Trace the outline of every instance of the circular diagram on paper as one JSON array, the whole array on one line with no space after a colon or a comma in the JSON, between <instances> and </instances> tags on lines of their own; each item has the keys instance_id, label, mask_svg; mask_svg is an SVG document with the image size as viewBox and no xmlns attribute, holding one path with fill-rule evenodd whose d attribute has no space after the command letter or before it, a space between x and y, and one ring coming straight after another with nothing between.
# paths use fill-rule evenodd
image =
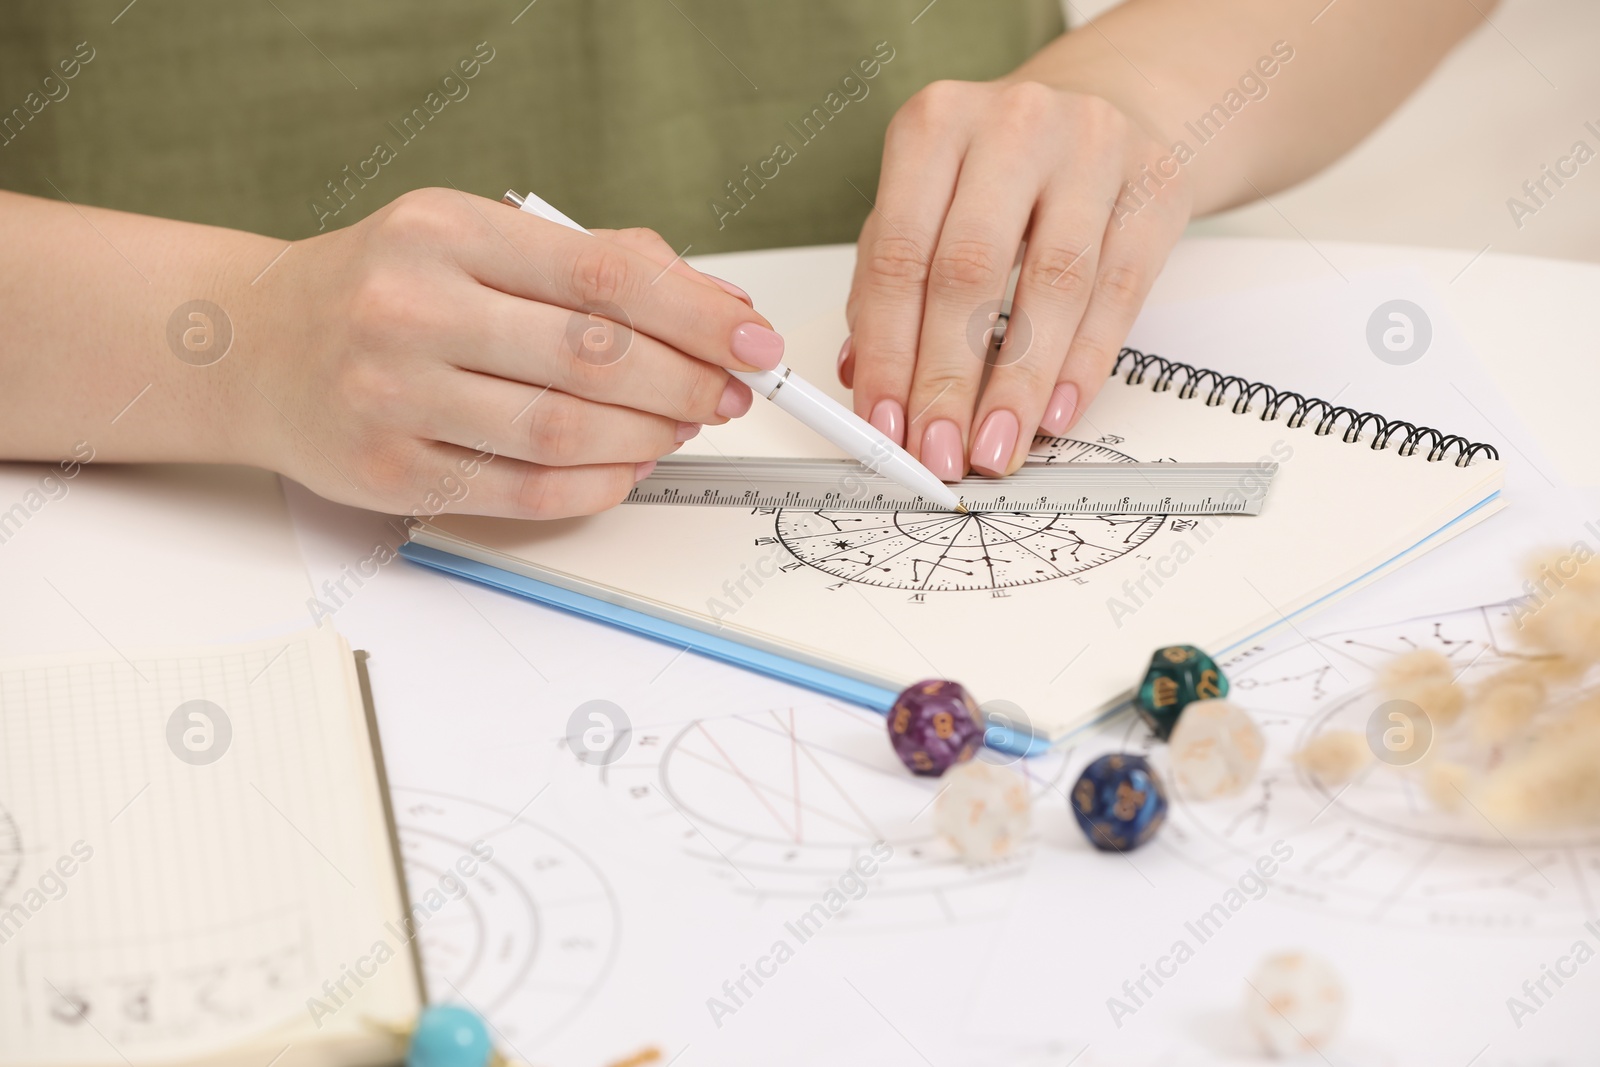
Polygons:
<instances>
[{"instance_id":1,"label":"circular diagram on paper","mask_svg":"<svg viewBox=\"0 0 1600 1067\"><path fill-rule=\"evenodd\" d=\"M1165 515L1092 517L1041 512L975 511L965 514L914 512L872 512L778 509L775 520L777 539L798 561L841 580L909 592L998 590L1077 575L1112 561L1139 547L1165 523ZM1132 463L1134 459L1107 446L1069 438L1037 438L1030 462Z\"/></svg>"},{"instance_id":2,"label":"circular diagram on paper","mask_svg":"<svg viewBox=\"0 0 1600 1067\"><path fill-rule=\"evenodd\" d=\"M680 838L684 849L717 872L734 891L750 897L813 900L879 840L894 850L872 879L872 889L843 920L861 929L948 924L1003 914L1011 890L1004 884L1024 871L1031 842L1008 861L969 869L934 831L933 805L941 783L908 774L886 742L883 716L851 705L820 703L703 720L638 734L628 757L602 770L602 780L637 803L641 812ZM1035 798L1063 803L1061 778L1071 749L1011 764L1011 772L1026 775Z\"/></svg>"},{"instance_id":3,"label":"circular diagram on paper","mask_svg":"<svg viewBox=\"0 0 1600 1067\"><path fill-rule=\"evenodd\" d=\"M1159 844L1229 883L1280 840L1294 849L1274 885L1288 902L1379 922L1488 933L1562 930L1595 914L1600 897L1600 828L1547 829L1508 837L1471 808L1444 813L1423 792L1418 774L1374 761L1347 786L1326 786L1291 762L1291 755L1324 731L1363 732L1371 712L1387 698L1375 689L1376 673L1394 656L1416 649L1436 650L1457 665L1460 683L1469 685L1513 661L1509 607L1499 604L1306 638L1294 633L1243 649L1221 662L1232 684L1229 698L1248 710L1267 738L1266 754L1259 775L1241 797L1192 804L1177 796ZM1164 771L1167 752L1136 719L1119 722L1113 743L1128 750L1148 751Z\"/></svg>"},{"instance_id":4,"label":"circular diagram on paper","mask_svg":"<svg viewBox=\"0 0 1600 1067\"><path fill-rule=\"evenodd\" d=\"M595 996L610 971L618 952L619 917L615 897L604 875L575 844L553 831L500 809L456 796L413 788L394 788L393 799L402 855L413 908L427 901L430 893L442 894L444 903L421 921L418 939L429 996L433 1001L460 1000L484 1012L509 1043L533 1046L557 1033ZM476 864L476 874L463 877L457 864L464 856ZM485 847L493 853L482 861Z\"/></svg>"}]
</instances>

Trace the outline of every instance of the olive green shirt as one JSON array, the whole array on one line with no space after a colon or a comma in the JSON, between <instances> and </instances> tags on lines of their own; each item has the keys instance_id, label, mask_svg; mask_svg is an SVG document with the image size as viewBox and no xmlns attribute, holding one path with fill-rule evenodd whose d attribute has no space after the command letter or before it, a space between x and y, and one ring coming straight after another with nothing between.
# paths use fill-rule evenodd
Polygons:
<instances>
[{"instance_id":1,"label":"olive green shirt","mask_svg":"<svg viewBox=\"0 0 1600 1067\"><path fill-rule=\"evenodd\" d=\"M854 240L875 193L884 131L893 112L917 89L939 78L982 80L1006 73L1064 29L1056 0L508 0L3 0L0 4L0 188L297 239L356 221L411 188L445 185L496 199L509 187L531 190L593 227L650 226L693 253Z\"/></svg>"}]
</instances>

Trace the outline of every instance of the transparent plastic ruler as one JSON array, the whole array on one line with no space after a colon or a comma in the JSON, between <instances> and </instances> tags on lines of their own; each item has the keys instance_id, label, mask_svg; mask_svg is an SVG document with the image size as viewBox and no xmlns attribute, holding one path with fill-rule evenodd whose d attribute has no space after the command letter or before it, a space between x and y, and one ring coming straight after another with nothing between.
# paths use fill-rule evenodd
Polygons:
<instances>
[{"instance_id":1,"label":"transparent plastic ruler","mask_svg":"<svg viewBox=\"0 0 1600 1067\"><path fill-rule=\"evenodd\" d=\"M1277 463L1065 463L1028 463L1005 479L969 477L955 487L968 511L1097 515L1259 515L1277 469ZM744 457L663 457L651 475L637 484L625 503L645 505L820 509L854 511L944 511L940 507L849 460L783 459Z\"/></svg>"}]
</instances>

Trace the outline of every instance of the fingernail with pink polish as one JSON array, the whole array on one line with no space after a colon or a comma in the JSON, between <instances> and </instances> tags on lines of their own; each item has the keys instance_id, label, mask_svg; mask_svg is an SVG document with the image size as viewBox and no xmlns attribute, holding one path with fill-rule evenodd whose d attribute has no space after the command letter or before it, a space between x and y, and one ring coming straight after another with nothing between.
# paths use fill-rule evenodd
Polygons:
<instances>
[{"instance_id":1,"label":"fingernail with pink polish","mask_svg":"<svg viewBox=\"0 0 1600 1067\"><path fill-rule=\"evenodd\" d=\"M753 307L753 301L747 292L730 282L712 275L704 274L703 276L734 297Z\"/></svg>"},{"instance_id":2,"label":"fingernail with pink polish","mask_svg":"<svg viewBox=\"0 0 1600 1067\"><path fill-rule=\"evenodd\" d=\"M725 386L715 411L718 416L728 419L736 418L748 412L753 402L753 394L749 387L736 379L730 378Z\"/></svg>"},{"instance_id":3,"label":"fingernail with pink polish","mask_svg":"<svg viewBox=\"0 0 1600 1067\"><path fill-rule=\"evenodd\" d=\"M840 349L837 361L836 371L839 382L847 388L853 388L853 374L854 370L853 351L853 336L847 336Z\"/></svg>"},{"instance_id":4,"label":"fingernail with pink polish","mask_svg":"<svg viewBox=\"0 0 1600 1067\"><path fill-rule=\"evenodd\" d=\"M635 467L634 479L636 483L643 480L653 472L657 465L657 461L651 460L637 463Z\"/></svg>"},{"instance_id":5,"label":"fingernail with pink polish","mask_svg":"<svg viewBox=\"0 0 1600 1067\"><path fill-rule=\"evenodd\" d=\"M1015 414L1006 409L997 409L989 414L982 424L972 446L970 465L981 473L995 477L1003 477L1006 473L1019 435L1019 422Z\"/></svg>"},{"instance_id":6,"label":"fingernail with pink polish","mask_svg":"<svg viewBox=\"0 0 1600 1067\"><path fill-rule=\"evenodd\" d=\"M784 351L784 342L782 337L774 331L755 323L743 323L733 330L730 346L733 355L748 365L767 370L777 367L781 362Z\"/></svg>"},{"instance_id":7,"label":"fingernail with pink polish","mask_svg":"<svg viewBox=\"0 0 1600 1067\"><path fill-rule=\"evenodd\" d=\"M1079 395L1078 387L1072 382L1061 382L1054 388L1047 404L1046 410L1040 424L1041 431L1052 436L1061 434L1068 428L1076 412Z\"/></svg>"},{"instance_id":8,"label":"fingernail with pink polish","mask_svg":"<svg viewBox=\"0 0 1600 1067\"><path fill-rule=\"evenodd\" d=\"M963 443L959 428L953 421L941 419L930 424L925 431L921 451L921 461L934 475L947 482L959 481L964 476Z\"/></svg>"},{"instance_id":9,"label":"fingernail with pink polish","mask_svg":"<svg viewBox=\"0 0 1600 1067\"><path fill-rule=\"evenodd\" d=\"M877 402L870 414L869 421L873 427L886 436L898 446L903 445L904 423L904 412L899 402L891 398L884 398Z\"/></svg>"},{"instance_id":10,"label":"fingernail with pink polish","mask_svg":"<svg viewBox=\"0 0 1600 1067\"><path fill-rule=\"evenodd\" d=\"M688 422L678 422L675 441L681 444L693 438L698 435L701 429L701 425L696 423Z\"/></svg>"}]
</instances>

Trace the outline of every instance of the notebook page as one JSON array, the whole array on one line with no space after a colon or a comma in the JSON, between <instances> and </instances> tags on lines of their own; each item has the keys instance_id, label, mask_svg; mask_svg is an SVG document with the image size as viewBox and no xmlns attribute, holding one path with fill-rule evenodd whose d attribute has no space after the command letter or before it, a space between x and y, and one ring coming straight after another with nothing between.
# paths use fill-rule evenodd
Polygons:
<instances>
[{"instance_id":1,"label":"notebook page","mask_svg":"<svg viewBox=\"0 0 1600 1067\"><path fill-rule=\"evenodd\" d=\"M1160 516L1097 519L1038 515L939 516L625 505L599 516L541 524L458 516L440 517L420 529L419 541L894 689L928 676L960 679L982 700L1017 704L1033 726L1054 737L1086 721L1137 682L1154 646L1187 642L1220 651L1343 587L1406 551L1489 496L1503 477L1502 464L1481 459L1466 468L1366 447L1259 417L1152 388L1154 372L1142 385L1112 379L1068 439L1039 449L1056 460L1277 462L1278 473L1262 516L1194 519ZM683 450L712 456L837 455L831 446L768 403L726 426L709 427ZM789 361L799 373L849 403L832 375L840 315L833 309L788 329ZM1456 531L1492 512L1496 502L1451 528Z\"/></svg>"},{"instance_id":2,"label":"notebook page","mask_svg":"<svg viewBox=\"0 0 1600 1067\"><path fill-rule=\"evenodd\" d=\"M0 1058L11 1063L107 1063L186 1059L253 1042L277 1042L267 1056L296 1040L364 1029L358 1017L405 999L410 963L402 951L380 965L368 961L359 983L347 977L400 911L350 653L338 635L326 628L290 638L224 648L145 653L133 650L0 662ZM313 1020L312 996L332 1010Z\"/></svg>"}]
</instances>

